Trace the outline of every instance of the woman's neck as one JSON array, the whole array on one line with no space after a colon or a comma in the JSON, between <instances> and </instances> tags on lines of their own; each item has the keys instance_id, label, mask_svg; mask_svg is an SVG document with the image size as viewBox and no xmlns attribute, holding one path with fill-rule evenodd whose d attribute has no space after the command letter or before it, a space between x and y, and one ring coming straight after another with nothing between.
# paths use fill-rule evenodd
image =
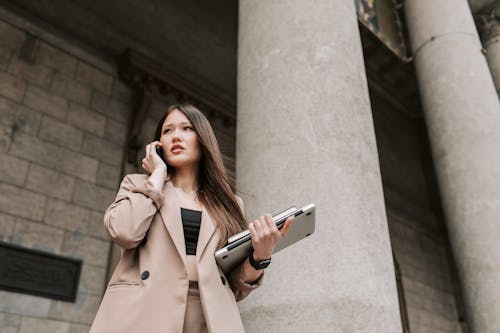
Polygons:
<instances>
[{"instance_id":1,"label":"woman's neck","mask_svg":"<svg viewBox=\"0 0 500 333\"><path fill-rule=\"evenodd\" d=\"M198 167L184 167L186 168L176 169L175 176L172 180L173 185L179 189L187 193L196 192L198 185L197 181L198 175Z\"/></svg>"}]
</instances>

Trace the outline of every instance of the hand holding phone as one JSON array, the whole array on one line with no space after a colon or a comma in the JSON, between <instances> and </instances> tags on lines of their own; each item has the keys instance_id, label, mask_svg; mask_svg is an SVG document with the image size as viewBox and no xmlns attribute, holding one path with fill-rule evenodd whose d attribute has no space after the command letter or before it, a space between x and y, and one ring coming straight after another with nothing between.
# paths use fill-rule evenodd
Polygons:
<instances>
[{"instance_id":1,"label":"hand holding phone","mask_svg":"<svg viewBox=\"0 0 500 333\"><path fill-rule=\"evenodd\" d=\"M146 149L146 154L142 161L142 168L151 174L156 169L164 167L166 172L167 166L166 161L164 157L163 151L158 141L154 141L147 145L145 151Z\"/></svg>"},{"instance_id":2,"label":"hand holding phone","mask_svg":"<svg viewBox=\"0 0 500 333\"><path fill-rule=\"evenodd\" d=\"M163 155L163 151L161 147L160 146L156 146L156 152L165 163L166 163L166 162Z\"/></svg>"}]
</instances>

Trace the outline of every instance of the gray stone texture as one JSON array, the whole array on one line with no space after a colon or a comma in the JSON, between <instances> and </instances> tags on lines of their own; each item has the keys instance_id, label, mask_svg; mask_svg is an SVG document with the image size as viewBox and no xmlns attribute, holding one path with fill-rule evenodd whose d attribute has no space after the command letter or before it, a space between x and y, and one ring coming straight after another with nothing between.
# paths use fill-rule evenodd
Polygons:
<instances>
[{"instance_id":1,"label":"gray stone texture","mask_svg":"<svg viewBox=\"0 0 500 333\"><path fill-rule=\"evenodd\" d=\"M80 276L79 292L83 293L92 294L100 297L103 295L106 284L105 275L106 277L106 269L102 267L84 263L82 267L81 278ZM100 255L106 258L106 253Z\"/></svg>"},{"instance_id":2,"label":"gray stone texture","mask_svg":"<svg viewBox=\"0 0 500 333\"><path fill-rule=\"evenodd\" d=\"M39 137L45 140L53 143L70 149L76 151L80 151L82 145L83 137L84 132L77 128L60 121L53 118L44 116L42 119L41 125L39 133Z\"/></svg>"},{"instance_id":3,"label":"gray stone texture","mask_svg":"<svg viewBox=\"0 0 500 333\"><path fill-rule=\"evenodd\" d=\"M111 97L120 100L125 103L128 104L132 103L133 93L132 89L130 87L120 80L114 79L113 82Z\"/></svg>"},{"instance_id":4,"label":"gray stone texture","mask_svg":"<svg viewBox=\"0 0 500 333\"><path fill-rule=\"evenodd\" d=\"M53 197L66 200L70 200L75 184L75 180L74 178L63 174L57 171L36 165L37 164L32 164L30 168L26 184L26 188Z\"/></svg>"},{"instance_id":5,"label":"gray stone texture","mask_svg":"<svg viewBox=\"0 0 500 333\"><path fill-rule=\"evenodd\" d=\"M45 88L49 87L52 81L54 75L54 71L52 68L41 65L35 64L37 63L32 64L20 59L18 55L15 55L10 62L9 66L7 70L9 73L19 78L22 78L29 82L41 87Z\"/></svg>"},{"instance_id":6,"label":"gray stone texture","mask_svg":"<svg viewBox=\"0 0 500 333\"><path fill-rule=\"evenodd\" d=\"M37 249L53 253L61 253L61 249L63 241L64 231L47 225L20 218L17 218L15 229L11 238L11 241L16 244L21 245L25 247Z\"/></svg>"},{"instance_id":7,"label":"gray stone texture","mask_svg":"<svg viewBox=\"0 0 500 333\"><path fill-rule=\"evenodd\" d=\"M7 126L11 128L16 128L16 131L21 131L35 136L38 131L42 114L20 104L11 101L5 98L0 97L0 122Z\"/></svg>"},{"instance_id":8,"label":"gray stone texture","mask_svg":"<svg viewBox=\"0 0 500 333\"><path fill-rule=\"evenodd\" d=\"M20 328L18 333L70 333L70 323L66 322L51 320L44 319L31 317L22 317Z\"/></svg>"},{"instance_id":9,"label":"gray stone texture","mask_svg":"<svg viewBox=\"0 0 500 333\"><path fill-rule=\"evenodd\" d=\"M446 244L441 238L441 233L437 229L432 233L430 228L424 227L420 220L416 227L408 223L407 218L395 212L389 211L389 225L393 250L401 271L403 289L411 332L417 331L419 327L424 327L427 332L447 332L454 333L459 325L455 292L446 251Z\"/></svg>"},{"instance_id":10,"label":"gray stone texture","mask_svg":"<svg viewBox=\"0 0 500 333\"><path fill-rule=\"evenodd\" d=\"M13 129L5 126L6 125L0 124L0 150L4 153L8 152L11 147L13 142L12 142L15 135L13 135Z\"/></svg>"},{"instance_id":11,"label":"gray stone texture","mask_svg":"<svg viewBox=\"0 0 500 333\"><path fill-rule=\"evenodd\" d=\"M131 114L132 108L131 104L128 104L117 99L112 98L98 91L94 91L91 102L91 108L96 111L100 112L108 117L113 119L126 125L129 115Z\"/></svg>"},{"instance_id":12,"label":"gray stone texture","mask_svg":"<svg viewBox=\"0 0 500 333\"><path fill-rule=\"evenodd\" d=\"M496 332L500 327L500 288L495 284L500 278L500 249L498 245L498 217L500 213L500 152L497 148L500 137L500 105L485 58L481 52L481 46L467 1L445 0L437 2L430 0L409 0L405 7L419 85L440 189L452 247L462 282L469 324L474 332Z\"/></svg>"},{"instance_id":13,"label":"gray stone texture","mask_svg":"<svg viewBox=\"0 0 500 333\"><path fill-rule=\"evenodd\" d=\"M455 271L450 257L445 222L441 217L440 208L437 198L437 192L427 140L423 140L425 125L421 117L412 117L398 110L382 96L371 90L370 95L380 163L393 254L398 264L402 283L402 294L405 298L406 310L410 332L441 332L457 333L461 308L457 303L460 291L455 282Z\"/></svg>"},{"instance_id":14,"label":"gray stone texture","mask_svg":"<svg viewBox=\"0 0 500 333\"><path fill-rule=\"evenodd\" d=\"M111 239L110 238L105 227L103 223L103 219L104 215L103 212L91 211L89 224L88 225L88 232L92 237L101 239L109 241Z\"/></svg>"},{"instance_id":15,"label":"gray stone texture","mask_svg":"<svg viewBox=\"0 0 500 333\"><path fill-rule=\"evenodd\" d=\"M81 61L79 61L77 67L76 74L75 78L79 81L82 81L108 96L111 94L112 89L112 85L113 79L109 74L105 73L92 65Z\"/></svg>"},{"instance_id":16,"label":"gray stone texture","mask_svg":"<svg viewBox=\"0 0 500 333\"><path fill-rule=\"evenodd\" d=\"M58 159L58 168L65 173L69 174L86 181L94 182L96 181L97 173L99 162L95 159L87 156L83 154L72 151L65 148L61 148L59 152Z\"/></svg>"},{"instance_id":17,"label":"gray stone texture","mask_svg":"<svg viewBox=\"0 0 500 333\"><path fill-rule=\"evenodd\" d=\"M59 148L57 145L42 140L34 136L21 133L16 133L10 146L9 153L22 159L37 163L44 166L52 168L56 166L57 162L56 156L58 156Z\"/></svg>"},{"instance_id":18,"label":"gray stone texture","mask_svg":"<svg viewBox=\"0 0 500 333\"><path fill-rule=\"evenodd\" d=\"M45 113L51 116L59 119L65 121L68 106L68 102L62 97L53 94L34 85L29 85L26 92L26 96L24 99L24 104L35 110Z\"/></svg>"},{"instance_id":19,"label":"gray stone texture","mask_svg":"<svg viewBox=\"0 0 500 333\"><path fill-rule=\"evenodd\" d=\"M39 194L14 186L0 183L0 211L13 215L39 221L43 218L43 214L46 201L46 196Z\"/></svg>"},{"instance_id":20,"label":"gray stone texture","mask_svg":"<svg viewBox=\"0 0 500 333\"><path fill-rule=\"evenodd\" d=\"M108 254L110 247L110 242L96 239L78 231L72 232L66 231L64 236L63 253L69 256L80 258L85 262L92 265L98 266L104 269L107 263Z\"/></svg>"},{"instance_id":21,"label":"gray stone texture","mask_svg":"<svg viewBox=\"0 0 500 333\"><path fill-rule=\"evenodd\" d=\"M71 103L69 108L67 122L72 125L86 131L94 134L98 136L102 137L104 133L106 121L106 117L99 113L91 111L90 109L84 107L77 104Z\"/></svg>"},{"instance_id":22,"label":"gray stone texture","mask_svg":"<svg viewBox=\"0 0 500 333\"><path fill-rule=\"evenodd\" d=\"M56 48L46 43L38 43L38 46L36 54L36 59L37 63L53 68L58 71L54 80L58 82L61 77L60 73L63 73L68 76L72 77L76 74L77 59L66 52L62 50Z\"/></svg>"},{"instance_id":23,"label":"gray stone texture","mask_svg":"<svg viewBox=\"0 0 500 333\"><path fill-rule=\"evenodd\" d=\"M75 303L71 303L60 301L52 301L49 314L50 318L56 319L58 320L90 325L94 318L102 297L84 293L79 293Z\"/></svg>"},{"instance_id":24,"label":"gray stone texture","mask_svg":"<svg viewBox=\"0 0 500 333\"><path fill-rule=\"evenodd\" d=\"M104 162L114 166L121 166L124 150L123 146L108 141L89 133L85 133L82 151L86 154L95 158L102 162Z\"/></svg>"},{"instance_id":25,"label":"gray stone texture","mask_svg":"<svg viewBox=\"0 0 500 333\"><path fill-rule=\"evenodd\" d=\"M97 173L97 179L96 184L106 187L112 190L117 190L120 182L121 168L109 165L101 162L99 165Z\"/></svg>"},{"instance_id":26,"label":"gray stone texture","mask_svg":"<svg viewBox=\"0 0 500 333\"><path fill-rule=\"evenodd\" d=\"M355 10L353 1L318 1L314 6L302 1L277 2L240 1L238 57L237 185L243 191L247 209L247 216L251 219L266 212L275 212L292 204L299 205L314 202L317 206L316 232L313 236L276 255L261 290L241 304L241 311L247 331L300 332L401 332L395 277L384 205L374 132Z\"/></svg>"},{"instance_id":27,"label":"gray stone texture","mask_svg":"<svg viewBox=\"0 0 500 333\"><path fill-rule=\"evenodd\" d=\"M127 127L124 123L113 120L111 118L107 118L104 133L104 138L107 140L120 145L124 145L126 140L127 131Z\"/></svg>"},{"instance_id":28,"label":"gray stone texture","mask_svg":"<svg viewBox=\"0 0 500 333\"><path fill-rule=\"evenodd\" d=\"M20 102L24 97L26 89L27 83L22 79L14 76L8 73L2 71L0 74L0 96L8 98L14 101Z\"/></svg>"},{"instance_id":29,"label":"gray stone texture","mask_svg":"<svg viewBox=\"0 0 500 333\"><path fill-rule=\"evenodd\" d=\"M0 291L0 332L60 332L71 333L88 332L104 290L110 243L102 223L103 210L113 200L120 176L122 152L126 133L125 125L130 110L130 91L112 75L115 65L106 62L16 16L0 8L0 146L3 156L0 160L0 240L61 255L83 259L83 269L76 303L64 302L10 292ZM19 58L19 51L25 38L25 30L37 36L34 63L27 63ZM99 96L99 103L107 110L91 108L93 95ZM110 112L116 118L108 122ZM90 137L84 146L85 133Z\"/></svg>"},{"instance_id":30,"label":"gray stone texture","mask_svg":"<svg viewBox=\"0 0 500 333\"><path fill-rule=\"evenodd\" d=\"M11 184L20 186L24 185L26 180L26 176L28 172L28 167L29 163L23 160L4 154L0 160L0 181Z\"/></svg>"},{"instance_id":31,"label":"gray stone texture","mask_svg":"<svg viewBox=\"0 0 500 333\"><path fill-rule=\"evenodd\" d=\"M52 82L51 89L52 92L71 101L78 103L84 106L90 106L90 102L92 97L92 88L89 86L81 83L66 75L62 73L57 73L54 78Z\"/></svg>"},{"instance_id":32,"label":"gray stone texture","mask_svg":"<svg viewBox=\"0 0 500 333\"><path fill-rule=\"evenodd\" d=\"M51 303L51 299L34 296L11 292L3 291L0 290L0 313L17 314L28 316L44 317L48 316L50 309Z\"/></svg>"},{"instance_id":33,"label":"gray stone texture","mask_svg":"<svg viewBox=\"0 0 500 333\"><path fill-rule=\"evenodd\" d=\"M73 195L73 202L81 206L100 211L104 212L107 207L111 204L115 196L115 191L84 181L78 180L76 182L75 189Z\"/></svg>"},{"instance_id":34,"label":"gray stone texture","mask_svg":"<svg viewBox=\"0 0 500 333\"><path fill-rule=\"evenodd\" d=\"M4 48L1 45L0 47L0 70L2 71L6 71L9 65L9 64L15 53L11 50Z\"/></svg>"},{"instance_id":35,"label":"gray stone texture","mask_svg":"<svg viewBox=\"0 0 500 333\"><path fill-rule=\"evenodd\" d=\"M52 198L48 198L43 219L44 223L67 230L83 233L87 232L90 214L89 210L64 201Z\"/></svg>"},{"instance_id":36,"label":"gray stone texture","mask_svg":"<svg viewBox=\"0 0 500 333\"><path fill-rule=\"evenodd\" d=\"M0 38L2 41L1 49L4 50L16 50L16 51L20 49L25 39L25 33L15 27L7 22L3 21L0 21Z\"/></svg>"},{"instance_id":37,"label":"gray stone texture","mask_svg":"<svg viewBox=\"0 0 500 333\"><path fill-rule=\"evenodd\" d=\"M18 329L20 324L21 318L21 316L12 314L4 313L0 313L0 332L5 333L18 333Z\"/></svg>"},{"instance_id":38,"label":"gray stone texture","mask_svg":"<svg viewBox=\"0 0 500 333\"><path fill-rule=\"evenodd\" d=\"M2 223L0 223L0 240L5 241L5 242L9 241L14 231L16 222L14 216L0 213L0 221L2 221Z\"/></svg>"},{"instance_id":39,"label":"gray stone texture","mask_svg":"<svg viewBox=\"0 0 500 333\"><path fill-rule=\"evenodd\" d=\"M76 324L72 324L70 328L70 333L88 333L90 330L91 325Z\"/></svg>"}]
</instances>

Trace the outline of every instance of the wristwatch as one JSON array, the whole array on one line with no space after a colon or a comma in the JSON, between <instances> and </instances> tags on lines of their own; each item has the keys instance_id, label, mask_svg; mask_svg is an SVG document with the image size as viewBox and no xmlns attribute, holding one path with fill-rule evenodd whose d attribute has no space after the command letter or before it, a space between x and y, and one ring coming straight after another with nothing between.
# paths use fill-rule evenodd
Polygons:
<instances>
[{"instance_id":1,"label":"wristwatch","mask_svg":"<svg viewBox=\"0 0 500 333\"><path fill-rule=\"evenodd\" d=\"M271 258L256 261L253 256L253 251L252 251L249 256L249 262L252 267L256 270L261 270L268 267L271 262Z\"/></svg>"}]
</instances>

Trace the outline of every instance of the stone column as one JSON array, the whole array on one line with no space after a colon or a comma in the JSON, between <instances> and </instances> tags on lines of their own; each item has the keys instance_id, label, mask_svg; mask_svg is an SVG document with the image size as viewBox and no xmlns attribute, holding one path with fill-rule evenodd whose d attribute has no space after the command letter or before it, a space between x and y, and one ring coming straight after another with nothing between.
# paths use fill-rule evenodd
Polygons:
<instances>
[{"instance_id":1,"label":"stone column","mask_svg":"<svg viewBox=\"0 0 500 333\"><path fill-rule=\"evenodd\" d=\"M379 165L361 46L353 0L318 0L313 3L299 0L265 1L241 0L239 6L237 152L236 165L238 186L243 192L248 218L252 219L266 212L276 212L293 204L299 206L312 202L317 205L317 222L315 234L276 255L266 274L264 285L240 305L247 332L402 332L401 327L394 270L387 224Z\"/></svg>"},{"instance_id":2,"label":"stone column","mask_svg":"<svg viewBox=\"0 0 500 333\"><path fill-rule=\"evenodd\" d=\"M498 285L500 278L500 158L500 106L494 86L469 7L466 0L406 0L405 6L406 16L428 131L452 248L462 282L469 324L475 333L499 332L500 328L500 289Z\"/></svg>"},{"instance_id":3,"label":"stone column","mask_svg":"<svg viewBox=\"0 0 500 333\"><path fill-rule=\"evenodd\" d=\"M497 93L500 97L500 0L496 5L496 6L487 10L478 16L477 23L485 51L490 70L494 81Z\"/></svg>"}]
</instances>

